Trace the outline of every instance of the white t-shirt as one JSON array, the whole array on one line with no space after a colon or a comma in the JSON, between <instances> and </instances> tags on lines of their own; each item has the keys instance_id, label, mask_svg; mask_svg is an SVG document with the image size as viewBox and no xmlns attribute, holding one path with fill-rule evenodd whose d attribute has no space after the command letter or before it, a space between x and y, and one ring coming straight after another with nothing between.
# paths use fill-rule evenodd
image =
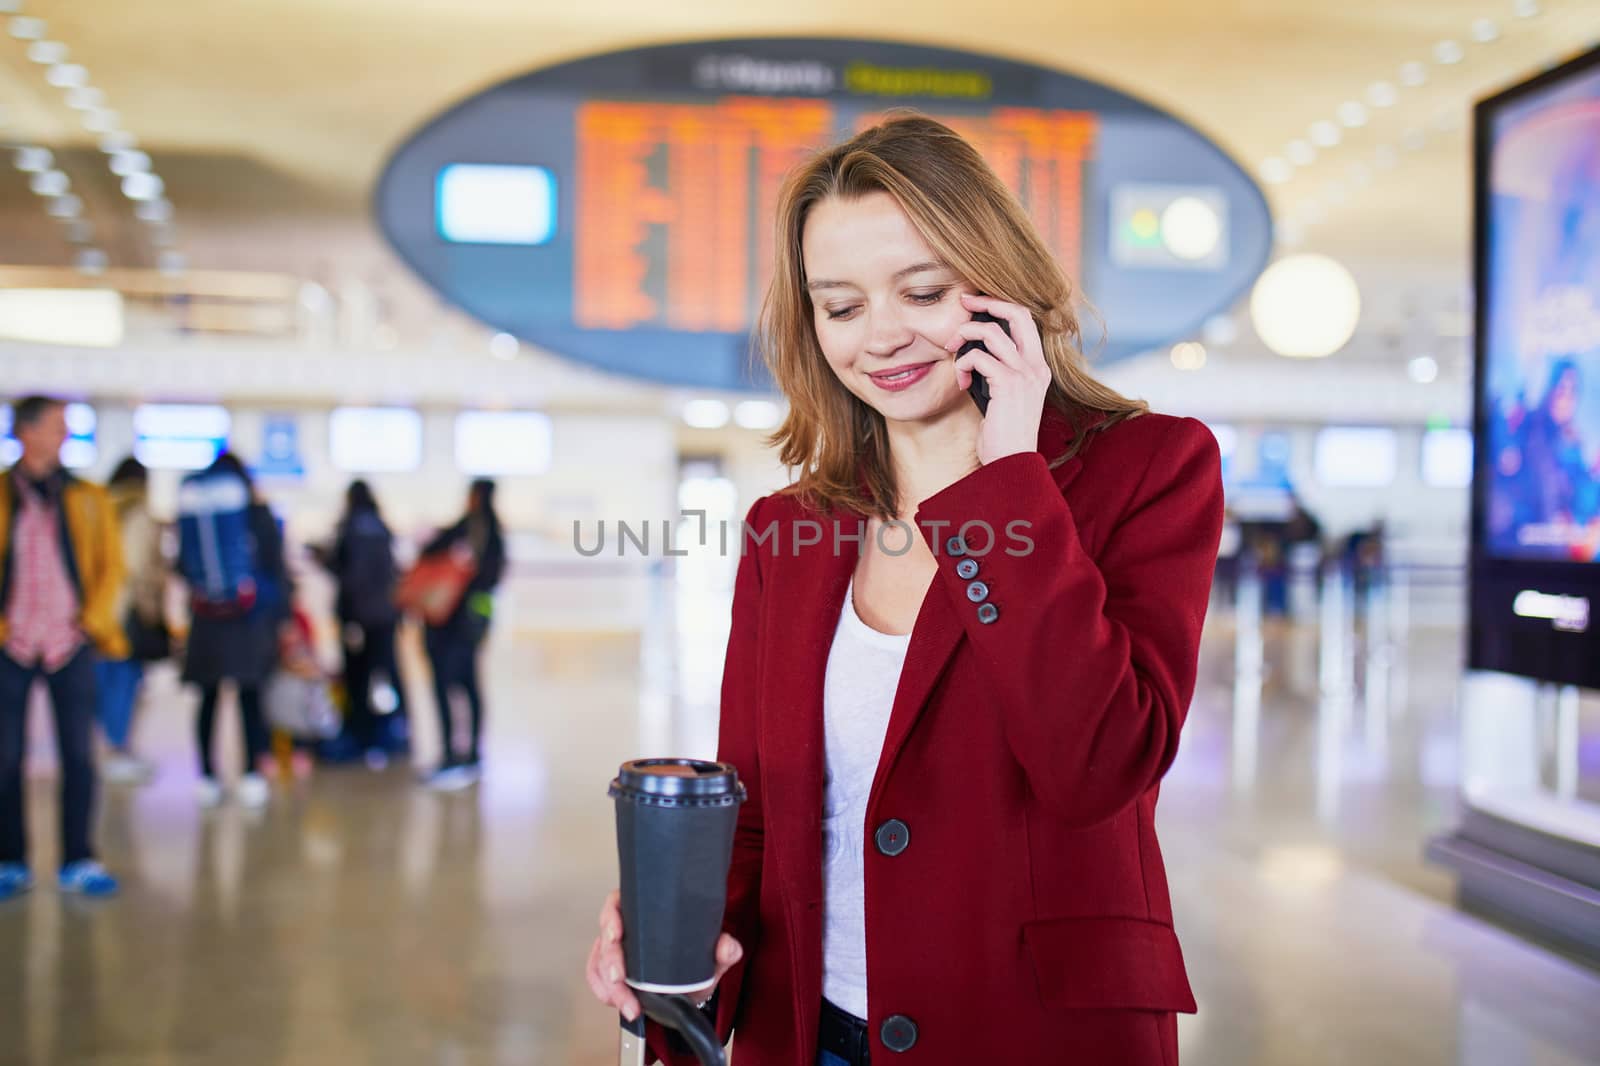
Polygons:
<instances>
[{"instance_id":1,"label":"white t-shirt","mask_svg":"<svg viewBox=\"0 0 1600 1066\"><path fill-rule=\"evenodd\" d=\"M864 896L864 859L868 836L865 825L867 800L880 758L910 636L885 634L866 625L854 611L852 582L842 608L826 668L824 702L826 766L823 803L823 861L825 892L823 939L823 994L830 1002L862 1019L867 1016Z\"/></svg>"}]
</instances>

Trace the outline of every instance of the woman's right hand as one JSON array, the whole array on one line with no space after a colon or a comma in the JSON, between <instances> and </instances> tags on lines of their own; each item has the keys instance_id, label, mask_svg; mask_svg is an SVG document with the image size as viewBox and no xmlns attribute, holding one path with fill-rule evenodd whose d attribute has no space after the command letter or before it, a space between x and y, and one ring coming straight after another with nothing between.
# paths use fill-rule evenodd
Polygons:
<instances>
[{"instance_id":1,"label":"woman's right hand","mask_svg":"<svg viewBox=\"0 0 1600 1066\"><path fill-rule=\"evenodd\" d=\"M599 916L600 932L593 945L588 959L586 975L590 988L601 1003L615 1008L630 1021L637 1019L640 1009L637 999L625 981L625 966L622 946L623 930L619 891L614 890L607 895ZM724 932L716 944L714 977L711 985L695 996L698 1003L708 1000L725 973L742 958L742 947L734 937Z\"/></svg>"}]
</instances>

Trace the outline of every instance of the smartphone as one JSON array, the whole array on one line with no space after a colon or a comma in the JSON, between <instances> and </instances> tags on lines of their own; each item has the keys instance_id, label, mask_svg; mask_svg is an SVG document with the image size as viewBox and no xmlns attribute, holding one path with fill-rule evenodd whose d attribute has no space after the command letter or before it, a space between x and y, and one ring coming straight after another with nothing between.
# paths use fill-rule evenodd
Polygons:
<instances>
[{"instance_id":1,"label":"smartphone","mask_svg":"<svg viewBox=\"0 0 1600 1066\"><path fill-rule=\"evenodd\" d=\"M968 392L982 414L986 414L990 394L986 379L976 371L972 371ZM1009 336L1009 329L1006 322L982 311L973 314L972 321L995 323ZM989 351L979 340L969 340L957 351L957 357L975 349Z\"/></svg>"}]
</instances>

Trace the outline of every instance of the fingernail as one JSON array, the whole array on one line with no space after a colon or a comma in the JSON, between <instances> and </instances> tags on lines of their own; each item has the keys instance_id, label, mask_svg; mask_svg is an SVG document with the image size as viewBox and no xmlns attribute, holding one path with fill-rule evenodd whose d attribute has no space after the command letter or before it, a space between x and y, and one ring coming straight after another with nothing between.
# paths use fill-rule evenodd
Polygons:
<instances>
[{"instance_id":1,"label":"fingernail","mask_svg":"<svg viewBox=\"0 0 1600 1066\"><path fill-rule=\"evenodd\" d=\"M608 971L608 978L613 983L618 983L621 979L621 974L619 968L615 966L611 966Z\"/></svg>"},{"instance_id":2,"label":"fingernail","mask_svg":"<svg viewBox=\"0 0 1600 1066\"><path fill-rule=\"evenodd\" d=\"M609 925L606 929L606 937L608 943L615 943L619 938L617 927L614 925Z\"/></svg>"},{"instance_id":3,"label":"fingernail","mask_svg":"<svg viewBox=\"0 0 1600 1066\"><path fill-rule=\"evenodd\" d=\"M631 1022L637 1020L638 1010L635 1006L629 1005L623 1009L624 1017Z\"/></svg>"}]
</instances>

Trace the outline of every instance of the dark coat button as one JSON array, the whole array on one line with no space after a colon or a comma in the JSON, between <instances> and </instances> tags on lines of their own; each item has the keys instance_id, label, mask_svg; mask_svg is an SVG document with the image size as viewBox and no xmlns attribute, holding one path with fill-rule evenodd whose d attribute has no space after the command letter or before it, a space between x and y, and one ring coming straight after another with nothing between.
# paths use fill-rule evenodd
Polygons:
<instances>
[{"instance_id":1,"label":"dark coat button","mask_svg":"<svg viewBox=\"0 0 1600 1066\"><path fill-rule=\"evenodd\" d=\"M876 831L874 838L876 846L881 853L889 857L897 856L905 850L909 843L909 827L900 819L890 819L881 824Z\"/></svg>"},{"instance_id":2,"label":"dark coat button","mask_svg":"<svg viewBox=\"0 0 1600 1066\"><path fill-rule=\"evenodd\" d=\"M945 544L947 554L958 557L967 555L968 551L968 547L964 539L960 535L950 537Z\"/></svg>"},{"instance_id":3,"label":"dark coat button","mask_svg":"<svg viewBox=\"0 0 1600 1066\"><path fill-rule=\"evenodd\" d=\"M886 1019L880 1029L880 1038L887 1049L894 1052L904 1052L909 1050L916 1044L918 1037L918 1028L910 1018L902 1015L892 1015Z\"/></svg>"},{"instance_id":4,"label":"dark coat button","mask_svg":"<svg viewBox=\"0 0 1600 1066\"><path fill-rule=\"evenodd\" d=\"M980 623L987 624L993 623L998 617L998 608L993 603L984 603L978 608L977 617Z\"/></svg>"},{"instance_id":5,"label":"dark coat button","mask_svg":"<svg viewBox=\"0 0 1600 1066\"><path fill-rule=\"evenodd\" d=\"M964 558L957 564L956 571L961 578L969 580L975 577L980 569L977 560L970 558Z\"/></svg>"},{"instance_id":6,"label":"dark coat button","mask_svg":"<svg viewBox=\"0 0 1600 1066\"><path fill-rule=\"evenodd\" d=\"M974 581L967 586L966 591L968 599L975 603L980 603L988 598L989 590L986 584L981 581Z\"/></svg>"}]
</instances>

